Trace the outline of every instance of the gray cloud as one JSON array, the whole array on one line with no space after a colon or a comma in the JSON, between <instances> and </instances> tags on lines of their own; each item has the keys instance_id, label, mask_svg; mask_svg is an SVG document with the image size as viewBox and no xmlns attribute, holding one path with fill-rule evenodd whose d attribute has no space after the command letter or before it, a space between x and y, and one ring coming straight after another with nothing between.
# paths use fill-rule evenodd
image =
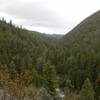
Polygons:
<instances>
[{"instance_id":1,"label":"gray cloud","mask_svg":"<svg viewBox=\"0 0 100 100\"><path fill-rule=\"evenodd\" d=\"M13 2L7 5L6 4L6 8L4 5L3 11L9 15L11 15L15 18L24 20L23 21L23 24L37 26L53 27L62 27L65 22L63 20L62 22L58 15L54 12L52 11L40 2L26 3L19 2L15 1L17 2Z\"/></svg>"},{"instance_id":2,"label":"gray cloud","mask_svg":"<svg viewBox=\"0 0 100 100\"><path fill-rule=\"evenodd\" d=\"M100 5L100 1L98 0L92 0L94 1L88 0L81 1L79 0L74 0L76 1L70 0L8 0L0 0L0 15L4 14L6 18L8 17L14 20L16 23L17 24L22 25L27 27L25 28L33 27L33 30L35 29L34 27L38 27L36 28L42 30L45 32L61 33L65 33L72 29L75 25L92 13L99 9L100 8L99 3ZM88 7L88 3L89 5L91 1L91 6L90 4ZM96 6L93 5L96 4Z\"/></svg>"},{"instance_id":3,"label":"gray cloud","mask_svg":"<svg viewBox=\"0 0 100 100\"><path fill-rule=\"evenodd\" d=\"M69 22L67 22L64 20L63 19L61 20L60 16L54 11L49 8L41 2L39 1L34 1L34 0L30 2L22 2L25 0L10 0L10 2L7 2L7 0L1 0L0 3L0 11L5 13L10 16L11 16L16 19L19 19L20 20L19 24L21 24L25 26L42 27L47 28L54 31L55 32L57 32L57 28L60 33L60 30L63 30L66 26L66 29L68 25L69 26L72 24Z\"/></svg>"}]
</instances>

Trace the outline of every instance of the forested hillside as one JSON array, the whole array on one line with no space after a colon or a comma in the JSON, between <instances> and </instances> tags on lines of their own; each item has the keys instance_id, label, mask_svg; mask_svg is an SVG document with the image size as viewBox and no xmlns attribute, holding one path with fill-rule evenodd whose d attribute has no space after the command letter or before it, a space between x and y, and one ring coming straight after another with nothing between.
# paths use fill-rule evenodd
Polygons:
<instances>
[{"instance_id":1,"label":"forested hillside","mask_svg":"<svg viewBox=\"0 0 100 100\"><path fill-rule=\"evenodd\" d=\"M97 92L96 91L96 95L100 95L100 63L99 59L100 59L100 26L100 11L97 11L97 12L90 16L84 20L72 30L64 36L63 37L61 40L61 44L64 49L64 53L69 53L64 57L66 57L65 60L66 64L63 65L65 65L64 69L65 73L65 76L67 73L67 78L71 77L70 78L74 87L76 87L79 91L83 83L87 76L89 78L91 82L94 87L94 88ZM96 88L98 87L98 89ZM98 83L98 86L97 85Z\"/></svg>"},{"instance_id":2,"label":"forested hillside","mask_svg":"<svg viewBox=\"0 0 100 100\"><path fill-rule=\"evenodd\" d=\"M8 90L11 94L12 95L22 98L25 92L25 88L31 87L29 86L32 85L31 88L33 87L37 88L45 86L44 85L43 77L45 77L43 74L43 66L44 66L49 63L49 57L50 53L48 52L52 52L53 49L57 47L56 46L58 41L58 36L57 38L54 36L42 34L38 32L33 31L29 31L20 27L18 27L12 24L12 22L11 20L8 24L3 18L0 22L0 74L0 80L1 88ZM56 67L51 67L54 69L54 73L56 73L55 68ZM49 69L46 70L49 71ZM53 91L55 89L54 87ZM34 90L33 88L32 92ZM22 92L22 94L19 93ZM53 94L52 92L51 94ZM33 93L34 95L34 92Z\"/></svg>"},{"instance_id":3,"label":"forested hillside","mask_svg":"<svg viewBox=\"0 0 100 100\"><path fill-rule=\"evenodd\" d=\"M100 100L100 45L99 47L100 41L100 11L99 11L94 14L90 16L83 21L71 31L65 35L64 36L60 35L48 35L41 33L24 29L15 25L14 26L11 20L8 24L4 18L0 21L0 87L7 92L8 92L13 99L16 98L19 100L22 100L28 98L27 100L30 98L36 100L62 100L61 98L57 99L59 95L57 89L63 90L65 95L64 95L63 99L68 100ZM42 96L41 91L45 91ZM5 100L7 99L3 99L1 100Z\"/></svg>"}]
</instances>

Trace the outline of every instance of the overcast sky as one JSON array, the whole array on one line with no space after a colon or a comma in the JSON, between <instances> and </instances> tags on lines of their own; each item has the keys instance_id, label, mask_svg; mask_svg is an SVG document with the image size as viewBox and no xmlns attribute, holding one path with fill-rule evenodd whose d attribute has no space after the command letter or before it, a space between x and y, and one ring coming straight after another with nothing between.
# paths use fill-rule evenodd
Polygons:
<instances>
[{"instance_id":1,"label":"overcast sky","mask_svg":"<svg viewBox=\"0 0 100 100\"><path fill-rule=\"evenodd\" d=\"M5 17L5 18L8 22L10 19L14 20L12 21L18 25L22 25L22 26L27 28L28 29L38 31L53 34L51 33L63 34L67 33L69 31L85 18L95 12L99 10L100 8L100 0L0 0L0 17Z\"/></svg>"}]
</instances>

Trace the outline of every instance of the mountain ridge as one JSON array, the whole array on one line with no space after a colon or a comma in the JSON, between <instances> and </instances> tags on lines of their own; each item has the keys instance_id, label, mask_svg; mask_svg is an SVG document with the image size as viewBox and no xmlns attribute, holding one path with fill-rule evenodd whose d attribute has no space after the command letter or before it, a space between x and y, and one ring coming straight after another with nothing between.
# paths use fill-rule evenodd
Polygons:
<instances>
[{"instance_id":1,"label":"mountain ridge","mask_svg":"<svg viewBox=\"0 0 100 100\"><path fill-rule=\"evenodd\" d=\"M65 42L69 42L68 43L64 43L68 45L69 43L70 42L72 42L73 45L76 40L77 42L79 38L78 37L78 36L82 38L80 39L84 41L81 42L86 42L84 40L88 41L89 40L84 38L91 37L93 34L94 36L98 35L97 37L100 35L96 34L100 31L99 24L100 26L100 18L99 20L100 16L100 11L98 11L96 12L85 19L80 23L73 29L64 36L63 35L62 41ZM84 39L85 40L82 39L83 37ZM90 34L89 36L87 35Z\"/></svg>"}]
</instances>

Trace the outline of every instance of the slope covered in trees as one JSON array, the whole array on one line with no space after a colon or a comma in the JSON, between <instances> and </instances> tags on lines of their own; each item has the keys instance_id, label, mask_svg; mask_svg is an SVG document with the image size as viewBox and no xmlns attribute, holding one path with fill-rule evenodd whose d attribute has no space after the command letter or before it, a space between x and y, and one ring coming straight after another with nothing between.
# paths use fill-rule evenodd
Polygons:
<instances>
[{"instance_id":1,"label":"slope covered in trees","mask_svg":"<svg viewBox=\"0 0 100 100\"><path fill-rule=\"evenodd\" d=\"M0 79L0 86L4 88L9 88L6 90L10 90L12 94L10 94L18 97L21 98L25 95L26 91L25 89L28 88L27 91L29 90L30 91L28 87L32 86L32 87L34 91L28 95L35 95L35 91L42 87L45 87L49 94L53 96L57 95L56 90L56 88L60 88L65 91L65 100L69 97L69 99L73 100L74 97L80 99L82 97L83 99L88 98L90 98L94 99L94 97L98 100L99 100L100 96L100 51L100 45L99 47L100 41L100 11L98 11L84 20L70 32L63 36L57 35L48 35L33 31L29 31L20 27L20 28L12 24L12 20L8 24L3 18L0 22L0 74L1 72ZM87 91L86 90L86 88L93 89L93 92ZM87 93L87 97L83 97L84 93L85 94L85 90ZM90 96L94 93L92 97ZM89 93L89 97L88 97L88 93ZM90 87L85 87L88 86ZM18 88L13 88L16 87Z\"/></svg>"},{"instance_id":2,"label":"slope covered in trees","mask_svg":"<svg viewBox=\"0 0 100 100\"><path fill-rule=\"evenodd\" d=\"M99 84L99 87L100 85L100 83L96 81L100 80L99 79L98 77L100 72L100 60L99 62L100 56L100 23L100 11L98 11L84 20L71 31L64 36L61 41L62 48L64 48L64 55L66 55L65 59L66 65L65 63L64 72L66 76L67 74L67 78L70 78L74 87L78 89L79 91L82 86L83 83L87 76L90 79L94 87L95 90L96 88L96 84ZM95 93L99 95L100 95L99 91ZM99 88L98 86L98 90L100 90L100 87ZM67 55L65 54L68 53Z\"/></svg>"},{"instance_id":3,"label":"slope covered in trees","mask_svg":"<svg viewBox=\"0 0 100 100\"><path fill-rule=\"evenodd\" d=\"M38 32L33 31L29 31L25 29L20 28L12 24L12 21L9 22L11 23L7 23L3 18L0 22L0 87L7 90L10 90L13 96L17 96L17 97L22 99L23 96L25 92L25 88L26 88L31 85L33 86L31 87L42 87L44 82L43 81L43 65L49 61L49 50L51 50L56 47L58 39L58 36L57 38L50 35L42 34ZM50 72L56 73L55 69ZM55 87L54 89L52 91L50 92L55 91ZM53 78L52 76L51 79ZM51 82L50 84L52 85Z\"/></svg>"},{"instance_id":4,"label":"slope covered in trees","mask_svg":"<svg viewBox=\"0 0 100 100\"><path fill-rule=\"evenodd\" d=\"M99 28L100 22L100 11L99 11L95 13L84 20L72 30L67 34L64 36L63 40L65 44L65 45L70 46L75 46L73 45L78 46L83 46L81 47L92 45L90 46L95 45L98 43L98 42L100 34L99 35L100 30L100 26Z\"/></svg>"}]
</instances>

